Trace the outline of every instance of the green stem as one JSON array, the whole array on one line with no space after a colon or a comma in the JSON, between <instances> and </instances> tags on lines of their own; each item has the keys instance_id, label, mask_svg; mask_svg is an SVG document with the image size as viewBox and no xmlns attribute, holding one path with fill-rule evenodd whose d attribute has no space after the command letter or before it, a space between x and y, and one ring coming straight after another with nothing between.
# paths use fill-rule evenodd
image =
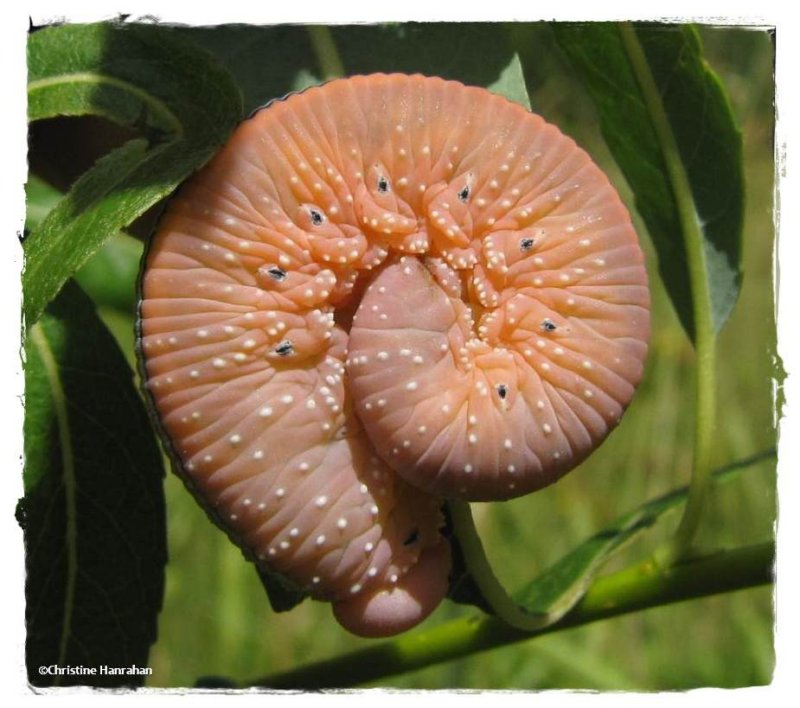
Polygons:
<instances>
[{"instance_id":1,"label":"green stem","mask_svg":"<svg viewBox=\"0 0 800 708\"><path fill-rule=\"evenodd\" d=\"M353 686L426 667L497 647L656 606L768 584L772 579L774 543L768 542L685 561L666 567L650 559L593 582L581 602L559 622L533 631L516 630L495 617L473 615L426 630L408 633L393 640L284 673L258 679L247 686L314 689Z\"/></svg>"},{"instance_id":2,"label":"green stem","mask_svg":"<svg viewBox=\"0 0 800 708\"><path fill-rule=\"evenodd\" d=\"M527 611L513 600L496 577L486 556L480 537L474 524L469 502L452 500L447 503L454 531L467 565L470 575L480 591L481 595L492 609L496 617L509 625L528 631L535 630L553 622L556 618L548 612L535 613Z\"/></svg>"},{"instance_id":3,"label":"green stem","mask_svg":"<svg viewBox=\"0 0 800 708\"><path fill-rule=\"evenodd\" d=\"M313 49L318 61L322 74L323 80L328 80L345 76L345 70L334 41L329 27L322 25L309 25L307 28Z\"/></svg>"},{"instance_id":4,"label":"green stem","mask_svg":"<svg viewBox=\"0 0 800 708\"><path fill-rule=\"evenodd\" d=\"M708 282L703 234L697 215L692 191L666 111L643 49L631 24L623 23L620 27L620 34L641 89L662 150L679 215L687 257L693 308L694 342L696 357L695 425L693 470L688 501L668 555L673 558L682 557L689 552L701 519L710 482L713 433L715 414L715 352L716 338L712 315L710 287Z\"/></svg>"}]
</instances>

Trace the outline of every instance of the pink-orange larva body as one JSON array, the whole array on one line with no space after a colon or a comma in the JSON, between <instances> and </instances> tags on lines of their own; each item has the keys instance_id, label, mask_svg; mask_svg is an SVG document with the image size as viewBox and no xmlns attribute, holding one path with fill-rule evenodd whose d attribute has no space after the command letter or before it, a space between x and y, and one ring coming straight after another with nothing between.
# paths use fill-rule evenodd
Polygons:
<instances>
[{"instance_id":1,"label":"pink-orange larva body","mask_svg":"<svg viewBox=\"0 0 800 708\"><path fill-rule=\"evenodd\" d=\"M592 451L619 420L641 376L649 330L649 297L643 259L627 213L605 176L568 137L521 107L481 89L423 76L375 75L334 81L273 103L240 126L226 146L171 202L149 250L142 281L141 344L149 393L183 472L206 506L254 558L333 604L337 619L354 632L375 636L402 631L428 615L446 592L450 550L440 535L442 498L506 499L552 483Z\"/></svg>"}]
</instances>

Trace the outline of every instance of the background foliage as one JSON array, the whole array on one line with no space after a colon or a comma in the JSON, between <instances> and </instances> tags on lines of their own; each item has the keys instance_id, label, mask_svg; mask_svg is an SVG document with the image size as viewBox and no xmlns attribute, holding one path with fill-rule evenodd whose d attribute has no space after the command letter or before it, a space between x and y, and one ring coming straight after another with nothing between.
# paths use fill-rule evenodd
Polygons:
<instances>
[{"instance_id":1,"label":"background foliage","mask_svg":"<svg viewBox=\"0 0 800 708\"><path fill-rule=\"evenodd\" d=\"M71 61L80 73L98 64L116 76L130 70L122 57L139 56L152 63L145 74L130 77L154 88L158 105L110 81L97 82L109 119L80 116L98 97L84 94L85 104L65 112L57 94L34 104L30 139L29 226L62 241L106 218L112 230L134 223L91 255L100 242L43 269L64 276L46 281L26 271L26 310L30 324L76 266L85 263L76 277L119 343L121 356L134 365L135 267L159 200L218 144L239 117L273 98L323 80L326 62L312 33L300 26L173 28L111 36L103 26L69 43L58 62L46 52L30 65L31 81L56 92L50 75ZM660 279L654 242L643 236L652 286L654 332L645 379L620 427L590 459L556 485L531 496L503 504L473 505L476 522L493 563L507 587L519 587L610 522L651 498L688 482L693 456L695 354L680 321L687 324L686 308L678 303L679 318ZM656 689L766 684L773 667L771 591L764 588L649 611L563 632L381 681L378 685L402 687ZM189 686L205 675L246 681L370 644L341 631L325 605L307 602L287 614L272 613L254 570L207 519L172 474L165 479L169 554L158 637L150 652L151 686ZM707 61L722 77L744 137L742 152L747 194L741 250L743 278L738 304L721 333L717 349L717 404L711 464L721 466L775 445L772 381L777 374L772 298L773 198L773 48L769 34L758 30L704 27L700 31ZM608 126L587 82L563 29L539 25L421 25L335 27L331 33L346 73L382 70L424 71L491 87L531 106L587 148L622 192L643 235L647 233L627 183ZM739 479L714 490L696 539L701 550L732 547L771 538L775 516L774 460L763 461ZM646 555L674 532L674 515L618 554L606 570L622 568ZM53 209L62 194L103 155L116 182L83 176L83 187ZM466 612L462 606L446 602L424 625L432 628ZM703 179L732 179L731 169L708 157L701 166L715 168ZM213 116L196 117L194 103L204 104L210 93L220 97ZM731 306L730 296L718 300L719 324ZM166 157L171 152L193 156L178 164ZM160 480L160 465L147 463L152 480ZM28 383L28 411L38 404ZM32 34L30 47L35 57L39 33ZM734 252L733 282L739 281Z\"/></svg>"}]
</instances>

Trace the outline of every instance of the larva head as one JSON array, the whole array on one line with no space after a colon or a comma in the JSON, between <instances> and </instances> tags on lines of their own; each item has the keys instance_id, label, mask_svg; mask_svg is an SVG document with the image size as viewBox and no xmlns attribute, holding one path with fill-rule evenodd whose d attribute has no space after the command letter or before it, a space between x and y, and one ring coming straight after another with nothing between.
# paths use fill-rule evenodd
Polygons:
<instances>
[{"instance_id":1,"label":"larva head","mask_svg":"<svg viewBox=\"0 0 800 708\"><path fill-rule=\"evenodd\" d=\"M151 244L142 278L141 347L148 391L180 468L205 507L253 557L333 604L336 617L350 630L369 636L395 633L415 624L432 611L446 592L450 553L440 533L442 498L493 499L517 496L551 482L590 453L619 419L641 375L649 324L647 280L630 220L609 183L584 152L540 118L484 90L423 76L375 75L338 80L273 103L242 124L222 151L174 197Z\"/></svg>"}]
</instances>

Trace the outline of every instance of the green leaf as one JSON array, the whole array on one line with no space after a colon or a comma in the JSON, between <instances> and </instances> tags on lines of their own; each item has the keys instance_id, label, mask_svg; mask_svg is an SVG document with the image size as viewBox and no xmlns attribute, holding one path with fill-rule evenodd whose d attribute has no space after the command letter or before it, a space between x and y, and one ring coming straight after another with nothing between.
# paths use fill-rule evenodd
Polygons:
<instances>
[{"instance_id":1,"label":"green leaf","mask_svg":"<svg viewBox=\"0 0 800 708\"><path fill-rule=\"evenodd\" d=\"M141 241L121 232L108 239L100 248L81 268L75 275L75 280L97 305L110 307L134 317L138 300L137 291L140 263L144 247Z\"/></svg>"},{"instance_id":2,"label":"green leaf","mask_svg":"<svg viewBox=\"0 0 800 708\"><path fill-rule=\"evenodd\" d=\"M492 571L473 522L469 506L466 502L448 502L447 509L454 535L454 569L449 597L456 602L474 605L519 629L529 631L547 626L559 620L580 600L601 567L620 549L656 523L667 512L685 503L688 496L688 488L684 487L649 502L621 517L608 527L596 534L567 554L512 596L507 593ZM774 456L775 450L769 450L718 470L712 479L718 483L730 480L741 470Z\"/></svg>"},{"instance_id":3,"label":"green leaf","mask_svg":"<svg viewBox=\"0 0 800 708\"><path fill-rule=\"evenodd\" d=\"M25 374L26 403L24 428L25 438L24 495L17 512L24 531L26 551L26 660L30 682L38 686L77 684L100 686L141 685L144 676L99 674L99 667L146 667L149 649L156 636L156 622L163 594L166 553L162 459L141 400L133 384L132 373L116 343L96 315L92 304L74 283L68 282L37 323L27 331ZM97 675L39 675L40 665L96 667Z\"/></svg>"},{"instance_id":4,"label":"green leaf","mask_svg":"<svg viewBox=\"0 0 800 708\"><path fill-rule=\"evenodd\" d=\"M658 254L660 273L680 320L693 341L697 332L692 297L698 297L691 286L680 212L682 195L668 167L666 153L671 150L657 124L661 121L677 147L678 156L690 188L690 205L704 241L705 271L709 286L709 303L714 329L719 332L735 305L741 283L742 232L744 187L741 136L723 85L704 60L697 30L689 25L635 25L635 35L644 52L646 67L638 67L651 73L659 93L661 107L648 100L636 72L633 58L618 25L605 23L553 25L555 35L597 106L603 134L635 197L636 207L646 224Z\"/></svg>"},{"instance_id":5,"label":"green leaf","mask_svg":"<svg viewBox=\"0 0 800 708\"><path fill-rule=\"evenodd\" d=\"M142 242L120 231L108 239L100 248L80 269L75 275L75 280L98 306L107 306L126 314L134 316L137 299L136 289L143 248ZM63 196L60 192L32 174L26 185L27 212L26 217L26 231L34 230L42 222Z\"/></svg>"},{"instance_id":6,"label":"green leaf","mask_svg":"<svg viewBox=\"0 0 800 708\"><path fill-rule=\"evenodd\" d=\"M370 26L339 26L332 28L332 33L348 74L384 72L418 73L461 81L466 84L486 87L529 108L530 104L519 60L514 51L508 28L500 23L443 23L411 23Z\"/></svg>"},{"instance_id":7,"label":"green leaf","mask_svg":"<svg viewBox=\"0 0 800 708\"><path fill-rule=\"evenodd\" d=\"M531 110L531 105L527 90L522 67L519 56L515 53L496 81L486 86L490 91L502 95L511 100L523 105L526 109Z\"/></svg>"},{"instance_id":8,"label":"green leaf","mask_svg":"<svg viewBox=\"0 0 800 708\"><path fill-rule=\"evenodd\" d=\"M530 108L521 65L513 50L507 28L501 24L457 23L405 23L399 24L334 26L329 29L348 75L381 72L421 73L455 79L474 85L482 86ZM307 26L263 26L227 25L213 28L183 28L184 35L211 51L232 74L243 91L246 111L252 111L272 100L322 81L322 70L315 55Z\"/></svg>"},{"instance_id":9,"label":"green leaf","mask_svg":"<svg viewBox=\"0 0 800 708\"><path fill-rule=\"evenodd\" d=\"M100 160L78 182L36 230L25 239L24 306L27 323L32 324L63 285L106 240L174 190L183 179L208 160L241 118L241 96L229 76L208 54L182 39L170 28L145 25L101 24L89 25L65 25L46 28L31 35L28 46L29 114L31 121L61 115L98 115L139 131L143 137L129 141Z\"/></svg>"},{"instance_id":10,"label":"green leaf","mask_svg":"<svg viewBox=\"0 0 800 708\"><path fill-rule=\"evenodd\" d=\"M176 28L178 33L212 53L234 78L243 95L244 109L248 114L272 100L320 82L321 76L311 45L307 28L299 25L254 26L250 25L223 25L214 27L198 27Z\"/></svg>"}]
</instances>

